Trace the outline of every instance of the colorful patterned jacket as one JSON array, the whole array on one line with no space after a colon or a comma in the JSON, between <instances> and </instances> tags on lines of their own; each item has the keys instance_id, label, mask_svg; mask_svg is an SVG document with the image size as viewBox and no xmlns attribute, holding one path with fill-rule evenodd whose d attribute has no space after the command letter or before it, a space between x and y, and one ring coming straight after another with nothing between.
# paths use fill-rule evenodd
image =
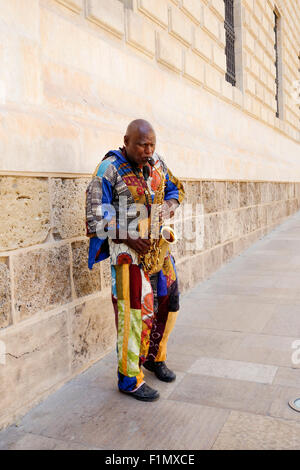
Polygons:
<instances>
[{"instance_id":1,"label":"colorful patterned jacket","mask_svg":"<svg viewBox=\"0 0 300 470\"><path fill-rule=\"evenodd\" d=\"M165 201L175 200L180 204L184 197L184 189L182 184L171 172L166 165L163 159L155 152L153 156L154 162L154 166L149 168L151 178L146 182L142 175L142 171L140 169L141 179L134 173L131 165L124 156L121 151L110 151L99 164L94 172L93 177L86 191L86 225L87 235L90 239L88 266L91 270L94 264L105 259L109 256L109 246L107 237L98 238L97 233L97 225L105 218L110 222L112 218L108 211L104 216L98 208L105 204L109 204L113 206L116 217L116 223L118 226L119 212L119 204L121 196L127 198L127 207L132 207L135 203L146 204L145 189L148 185L153 202L155 192L160 182L160 172L164 173L166 179L165 194ZM128 214L128 223L136 218L136 212L132 215Z\"/></svg>"}]
</instances>

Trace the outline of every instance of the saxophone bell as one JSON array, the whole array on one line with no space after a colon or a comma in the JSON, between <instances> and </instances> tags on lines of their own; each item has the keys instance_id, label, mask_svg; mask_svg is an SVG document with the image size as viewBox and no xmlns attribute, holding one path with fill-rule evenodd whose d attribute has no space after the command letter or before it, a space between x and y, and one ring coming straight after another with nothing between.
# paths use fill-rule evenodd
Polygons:
<instances>
[{"instance_id":1,"label":"saxophone bell","mask_svg":"<svg viewBox=\"0 0 300 470\"><path fill-rule=\"evenodd\" d=\"M169 226L163 226L161 230L161 235L163 240L169 244L175 244L177 243L177 239L175 231Z\"/></svg>"}]
</instances>

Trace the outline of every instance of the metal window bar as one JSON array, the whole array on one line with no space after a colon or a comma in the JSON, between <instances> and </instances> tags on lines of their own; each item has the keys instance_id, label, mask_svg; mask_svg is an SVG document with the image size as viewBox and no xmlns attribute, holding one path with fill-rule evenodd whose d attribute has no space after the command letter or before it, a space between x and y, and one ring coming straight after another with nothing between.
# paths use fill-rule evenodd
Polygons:
<instances>
[{"instance_id":1,"label":"metal window bar","mask_svg":"<svg viewBox=\"0 0 300 470\"><path fill-rule=\"evenodd\" d=\"M276 76L275 80L276 88L276 94L275 96L277 108L276 113L276 117L280 118L279 117L279 59L278 38L278 27L279 19L276 13L277 12L274 12L275 22L274 30L275 34L275 42L274 46L275 52L275 58Z\"/></svg>"},{"instance_id":2,"label":"metal window bar","mask_svg":"<svg viewBox=\"0 0 300 470\"><path fill-rule=\"evenodd\" d=\"M226 76L226 80L234 86L236 85L235 55L235 41L234 18L234 0L224 0L225 4L225 19L224 23L226 39L226 44L225 49L227 69Z\"/></svg>"}]
</instances>

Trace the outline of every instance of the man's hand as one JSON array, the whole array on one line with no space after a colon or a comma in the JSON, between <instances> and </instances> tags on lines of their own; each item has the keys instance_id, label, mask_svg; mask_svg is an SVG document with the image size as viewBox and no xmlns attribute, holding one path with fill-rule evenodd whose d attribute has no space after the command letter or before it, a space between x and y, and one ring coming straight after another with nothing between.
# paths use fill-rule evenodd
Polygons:
<instances>
[{"instance_id":1,"label":"man's hand","mask_svg":"<svg viewBox=\"0 0 300 470\"><path fill-rule=\"evenodd\" d=\"M124 239L124 243L132 249L136 251L137 253L141 255L145 254L149 251L151 243L152 242L148 239L137 238L136 240L129 238L125 240Z\"/></svg>"},{"instance_id":2,"label":"man's hand","mask_svg":"<svg viewBox=\"0 0 300 470\"><path fill-rule=\"evenodd\" d=\"M122 239L118 238L116 239L112 239L113 242L117 244L123 243L141 255L145 254L149 251L151 243L152 242L148 239L144 239L140 238L136 239L132 239L128 234L126 239Z\"/></svg>"},{"instance_id":3,"label":"man's hand","mask_svg":"<svg viewBox=\"0 0 300 470\"><path fill-rule=\"evenodd\" d=\"M160 211L162 221L171 219L174 216L175 212L175 211L179 205L178 201L174 199L170 199L172 200L164 201L164 202L161 207L161 213Z\"/></svg>"}]
</instances>

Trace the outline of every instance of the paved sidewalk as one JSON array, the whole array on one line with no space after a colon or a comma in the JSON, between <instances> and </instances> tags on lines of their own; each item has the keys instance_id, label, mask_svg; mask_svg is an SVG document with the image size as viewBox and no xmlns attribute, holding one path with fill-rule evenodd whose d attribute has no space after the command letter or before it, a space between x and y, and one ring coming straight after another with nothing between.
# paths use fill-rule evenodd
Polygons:
<instances>
[{"instance_id":1,"label":"paved sidewalk","mask_svg":"<svg viewBox=\"0 0 300 470\"><path fill-rule=\"evenodd\" d=\"M292 343L300 337L300 213L297 213L266 237L223 267L215 274L182 297L182 309L169 344L167 364L177 372L177 381L171 385L157 381L150 372L145 371L146 381L160 390L161 398L158 402L150 403L139 402L119 393L116 388L116 353L110 354L34 408L16 425L0 432L0 449L190 449L300 449L300 414L289 408L288 401L300 395L300 364L294 365L292 361Z\"/></svg>"}]
</instances>

